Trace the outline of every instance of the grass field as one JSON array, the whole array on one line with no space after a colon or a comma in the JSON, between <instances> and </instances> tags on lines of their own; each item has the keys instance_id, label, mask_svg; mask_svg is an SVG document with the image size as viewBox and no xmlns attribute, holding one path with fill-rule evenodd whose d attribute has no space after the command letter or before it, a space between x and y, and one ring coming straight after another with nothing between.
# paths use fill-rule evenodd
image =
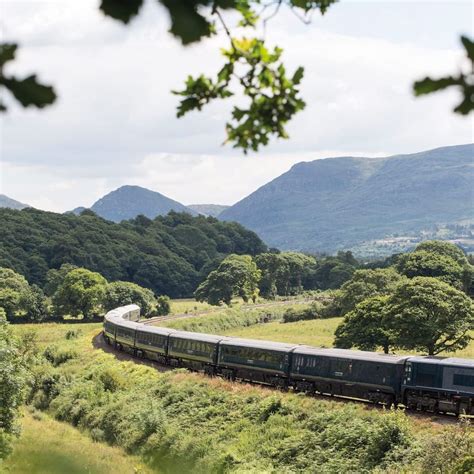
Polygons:
<instances>
[{"instance_id":1,"label":"grass field","mask_svg":"<svg viewBox=\"0 0 474 474\"><path fill-rule=\"evenodd\" d=\"M1 473L21 474L120 474L147 473L151 472L138 458L128 455L121 449L92 441L90 437L67 424L56 421L43 413L35 411L25 410L25 414L22 420L22 432L20 438L14 443L14 451L4 464L0 466Z\"/></svg>"},{"instance_id":2,"label":"grass field","mask_svg":"<svg viewBox=\"0 0 474 474\"><path fill-rule=\"evenodd\" d=\"M366 449L370 440L385 444L383 432L393 429L417 438L410 451L410 462L417 466L416 442L425 445L434 437L445 433L446 426L436 419L412 417L372 409L363 404L301 396L244 384L233 383L183 371L160 373L153 368L131 362L94 348L91 341L101 330L101 324L43 324L14 326L16 334L36 331L39 347L53 346L77 352L76 357L48 370L61 376L59 398L43 412L25 410L22 435L15 444L13 454L3 466L3 471L14 474L105 473L149 473L153 464L153 472L192 472L193 462L201 466L193 472L207 473L210 462L221 469L228 459L236 459L241 468L240 472L295 472L289 468L299 463L298 472L308 472L308 468L324 464L323 472L339 472L341 461L350 472L373 472L369 469L358 471L355 466L368 465ZM228 331L238 335L330 346L333 331L340 320L330 319L285 324L269 323ZM139 439L138 446L148 446L148 463L152 452L157 454L147 466L135 456L131 456L122 449L108 446L105 441L94 442L86 430L92 427L102 433L101 441L109 424L101 421L104 413L97 401L108 399L110 395L104 387L106 381L114 381L113 403L108 404L114 419L121 420L117 437L107 438L111 442L139 454L131 440ZM74 424L82 427L83 431L55 420L51 416L72 422L78 413L84 413ZM325 455L326 437L337 443L338 450ZM142 440L144 426L156 430ZM187 468L172 470L178 461ZM417 467L409 472L422 472ZM313 441L307 444L308 435ZM75 380L70 386L67 380Z\"/></svg>"}]
</instances>

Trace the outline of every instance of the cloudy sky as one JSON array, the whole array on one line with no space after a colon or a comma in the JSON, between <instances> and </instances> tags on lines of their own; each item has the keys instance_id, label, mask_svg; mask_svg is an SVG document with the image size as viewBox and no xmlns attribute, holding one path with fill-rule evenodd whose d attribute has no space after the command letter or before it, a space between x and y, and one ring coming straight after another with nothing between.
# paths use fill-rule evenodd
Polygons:
<instances>
[{"instance_id":1,"label":"cloudy sky","mask_svg":"<svg viewBox=\"0 0 474 474\"><path fill-rule=\"evenodd\" d=\"M103 17L98 9L98 0L60 0L48 1L0 0L0 23L3 39L21 43L18 61L8 70L22 75L36 71L43 82L54 84L59 96L57 104L42 111L24 110L12 104L8 113L1 118L0 165L0 193L42 209L62 212L81 205L89 206L99 197L124 184L137 184L160 192L184 203L234 203L299 162L340 155L379 156L420 151L441 146L473 142L473 120L450 113L459 96L455 91L415 99L411 92L411 82L422 77L453 72L463 65L459 34L473 35L473 9L471 1L415 2L355 1L347 0L333 6L323 18L315 14L311 25L303 25L293 14L284 11L267 26L267 40L284 48L284 60L290 69L304 64L306 70L302 91L307 107L289 125L290 141L275 141L262 153L245 155L221 144L225 138L224 126L231 104L219 103L179 120L174 117L177 99L169 90L179 88L187 74L215 73L222 63L218 49L227 42L220 36L185 49L166 32L169 26L167 15L154 1L150 0L141 15L128 27Z\"/></svg>"}]
</instances>

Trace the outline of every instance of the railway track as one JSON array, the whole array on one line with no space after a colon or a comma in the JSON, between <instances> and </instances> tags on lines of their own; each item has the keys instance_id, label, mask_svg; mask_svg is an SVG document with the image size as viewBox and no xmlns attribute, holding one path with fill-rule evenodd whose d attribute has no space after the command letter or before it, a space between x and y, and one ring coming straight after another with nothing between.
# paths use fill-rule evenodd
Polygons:
<instances>
[{"instance_id":1,"label":"railway track","mask_svg":"<svg viewBox=\"0 0 474 474\"><path fill-rule=\"evenodd\" d=\"M176 370L176 367L160 364L158 362L147 359L138 358L126 352L121 351L106 343L101 332L92 339L92 344L95 349L100 350L113 355L117 360L124 361L130 361L134 363L151 367L160 372L166 372ZM405 413L412 418L428 421L434 424L441 425L455 425L459 423L459 419L455 415L437 414L427 412L406 410ZM381 405L375 405L364 400L346 398L334 396L314 394L312 397L320 400L327 400L329 399L338 403L360 403L365 405L366 409L373 410L385 410L386 408ZM253 386L258 386L260 389L274 391L279 389L266 385L246 381L244 382L227 382L231 384L245 384ZM200 372L194 372L203 377L209 377Z\"/></svg>"},{"instance_id":2,"label":"railway track","mask_svg":"<svg viewBox=\"0 0 474 474\"><path fill-rule=\"evenodd\" d=\"M199 311L192 313L183 313L171 315L161 316L154 317L149 319L140 321L142 324L149 325L159 325L159 323L181 319L192 318L202 316L211 315L217 313L218 311L216 308L211 310L205 310ZM279 301L268 303L264 303L248 305L243 305L239 308L245 311L250 311L254 309L269 308L290 305L307 303L314 300L307 298L309 299L291 300Z\"/></svg>"}]
</instances>

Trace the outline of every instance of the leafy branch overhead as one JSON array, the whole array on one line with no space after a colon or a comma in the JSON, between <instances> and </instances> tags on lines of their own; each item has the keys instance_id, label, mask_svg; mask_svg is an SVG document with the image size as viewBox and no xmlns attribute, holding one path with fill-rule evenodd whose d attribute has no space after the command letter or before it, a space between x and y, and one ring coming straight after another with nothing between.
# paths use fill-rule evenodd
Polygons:
<instances>
[{"instance_id":1,"label":"leafy branch overhead","mask_svg":"<svg viewBox=\"0 0 474 474\"><path fill-rule=\"evenodd\" d=\"M7 62L14 60L18 45L9 43L2 43L0 46L0 85L7 89L23 107L33 106L38 108L42 108L53 103L56 99L56 95L52 87L44 85L38 82L35 75L28 76L24 79L19 79L14 76L4 75L4 67ZM3 112L7 110L6 106L0 99L0 111Z\"/></svg>"},{"instance_id":2,"label":"leafy branch overhead","mask_svg":"<svg viewBox=\"0 0 474 474\"><path fill-rule=\"evenodd\" d=\"M462 35L461 40L466 52L467 59L470 63L469 71L465 73L461 71L457 76L449 76L438 79L433 79L427 76L425 79L415 82L414 87L414 91L417 96L428 94L446 89L450 87L456 87L460 89L462 93L462 101L455 107L454 112L465 115L474 110L474 42Z\"/></svg>"},{"instance_id":3,"label":"leafy branch overhead","mask_svg":"<svg viewBox=\"0 0 474 474\"><path fill-rule=\"evenodd\" d=\"M225 142L242 149L245 153L251 150L257 151L259 147L267 145L271 137L288 138L285 126L297 112L305 107L298 87L303 76L303 67L298 68L292 76L288 76L285 68L280 59L283 49L276 47L272 50L266 46L265 40L255 37L234 37L223 17L223 10L233 10L239 14L238 28L256 28L260 20L263 24L277 13L283 4L298 12L303 19L318 9L322 14L335 0L306 1L300 0L276 0L267 2L246 0L160 0L161 4L167 9L171 19L170 32L185 45L215 34L219 27L223 28L229 40L229 47L222 50L225 63L215 78L199 75L195 77L189 76L183 90L172 92L182 97L176 114L180 117L193 110L200 110L213 100L244 96L248 101L246 106L234 106L230 120L226 124L227 138ZM115 0L103 0L101 8L104 13L127 24L137 14L142 4L141 0L130 2L126 13L123 3Z\"/></svg>"}]
</instances>

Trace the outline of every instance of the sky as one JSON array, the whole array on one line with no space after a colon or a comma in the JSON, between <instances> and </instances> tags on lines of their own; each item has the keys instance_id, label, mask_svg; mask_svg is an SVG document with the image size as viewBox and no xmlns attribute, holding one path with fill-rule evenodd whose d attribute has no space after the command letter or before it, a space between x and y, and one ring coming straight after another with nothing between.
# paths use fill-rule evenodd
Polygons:
<instances>
[{"instance_id":1,"label":"sky","mask_svg":"<svg viewBox=\"0 0 474 474\"><path fill-rule=\"evenodd\" d=\"M307 26L286 9L268 23L265 36L269 44L284 47L283 60L290 71L303 64L306 73L300 90L308 106L288 125L290 140L274 140L262 152L245 155L224 143L224 127L233 103L218 102L178 120L175 115L178 98L169 91L181 88L187 74L215 74L223 63L218 49L228 45L223 34L186 48L168 33L169 18L156 1L148 0L140 16L127 27L102 15L98 8L99 0L0 0L0 24L2 40L20 43L18 59L7 71L21 76L36 72L42 82L53 84L59 96L57 104L43 110L23 109L9 101L9 111L0 118L0 193L38 208L62 213L79 206L91 206L98 198L124 184L135 184L155 190L185 204L200 203L233 204L299 162L338 156L384 156L421 151L443 146L473 142L473 118L451 113L459 98L457 90L414 99L411 88L414 80L453 73L464 66L459 34L473 35L473 4L469 1L343 1L331 7L325 16L315 15Z\"/></svg>"}]
</instances>

